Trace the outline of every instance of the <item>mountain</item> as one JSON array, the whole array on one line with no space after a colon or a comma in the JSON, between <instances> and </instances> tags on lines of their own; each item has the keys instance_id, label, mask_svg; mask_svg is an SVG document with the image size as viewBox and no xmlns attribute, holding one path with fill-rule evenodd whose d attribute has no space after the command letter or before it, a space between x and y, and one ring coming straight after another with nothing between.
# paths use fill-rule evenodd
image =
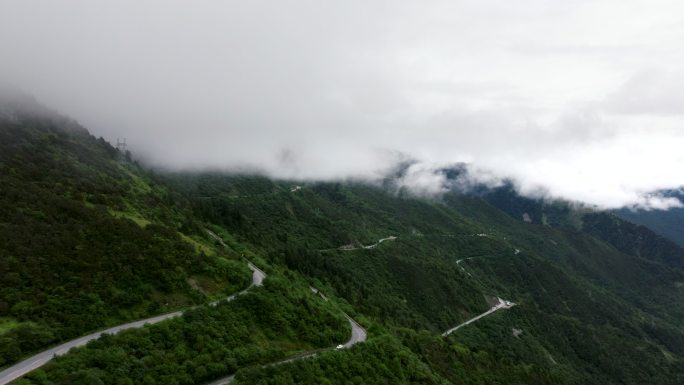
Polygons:
<instances>
[{"instance_id":1,"label":"mountain","mask_svg":"<svg viewBox=\"0 0 684 385\"><path fill-rule=\"evenodd\" d=\"M658 230L669 222L665 219L661 221L655 218L676 218L678 213L674 211L670 213L661 211L654 213L653 222L660 224L654 227L644 224L644 221L636 221L624 220L626 211L639 218L652 212L647 211L634 213L629 210L600 211L585 207L575 203L549 199L524 197L517 193L512 183L506 182L497 187L475 186L472 192L486 201L514 218L525 222L562 229L581 231L600 239L627 254L659 261L672 267L683 268L684 255L676 237L669 237ZM456 179L466 171L462 170L452 175L452 179ZM670 233L676 233L676 227Z\"/></svg>"},{"instance_id":2,"label":"mountain","mask_svg":"<svg viewBox=\"0 0 684 385\"><path fill-rule=\"evenodd\" d=\"M249 286L251 273L242 257L250 253L235 242L224 247L209 236L204 225L194 218L188 201L152 179L150 175L102 139L96 139L76 123L25 98L0 119L0 270L0 368L53 345L103 328L220 299ZM267 298L277 310L272 315L311 321L298 328L289 323L267 325L276 332L288 331L290 336L279 336L273 345L255 343L251 354L237 362L250 363L292 350L308 348L344 339L344 319L323 305L313 303L307 308L285 306L290 300L300 304L309 288L305 287ZM258 292L248 299L231 302L232 313L226 314L227 309L214 310L227 322L238 314L242 314L260 298ZM243 327L243 340L255 339L271 340L264 335L269 329L245 335L244 321L257 325L267 321L244 318L241 322L232 322L233 327ZM337 330L323 328L303 339L295 338L306 327L325 321ZM68 375L64 382L78 381ZM223 346L226 355L234 351Z\"/></svg>"},{"instance_id":3,"label":"mountain","mask_svg":"<svg viewBox=\"0 0 684 385\"><path fill-rule=\"evenodd\" d=\"M617 215L631 222L645 226L651 229L655 232L684 247L684 208L678 207L674 207L667 210L620 209L616 211ZM684 192L680 191L665 191L662 196L675 198L684 203Z\"/></svg>"},{"instance_id":4,"label":"mountain","mask_svg":"<svg viewBox=\"0 0 684 385\"><path fill-rule=\"evenodd\" d=\"M33 102L24 101L8 117L0 120L0 289L0 365L11 363L40 348L81 335L88 331L202 302L247 286L249 282L248 270L232 256L218 252L211 246L195 240L199 234L187 208L168 189L154 184L103 139L96 139L77 123L48 110Z\"/></svg>"},{"instance_id":5,"label":"mountain","mask_svg":"<svg viewBox=\"0 0 684 385\"><path fill-rule=\"evenodd\" d=\"M511 216L512 206L497 207L489 197L452 192L438 202L388 194L385 189L352 183L310 183L294 189L294 184L244 176L182 174L170 176L170 184L194 202L198 215L229 230L241 240L261 249L270 259L329 284L359 311L393 328L436 332L476 314L472 311L460 320L451 310L465 308L452 295L440 296L444 292L471 298L469 284L486 296L508 298L519 304L515 308L458 333L468 352L483 350L512 366L505 370L516 371L519 365L531 365L538 376L527 384L548 381L555 383L633 383L652 381L654 375L640 370L645 364L676 376L661 379L665 384L683 373L680 360L671 352L681 351L680 322L682 318L681 281L682 249L641 227L639 232L621 231L627 245L647 233L655 242L626 248L609 237L614 226L590 221L594 216L607 217L631 230L630 224L608 213L589 212L566 205L539 207L518 196L519 209L534 209L559 226L528 223L523 214ZM329 250L336 245L365 245L392 234L398 239L367 251ZM440 340L416 347L414 351L448 349ZM466 277L451 276L452 267L468 266ZM454 356L424 358L438 371L435 360L458 361ZM512 330L523 330L524 343L512 335ZM490 334L479 330L499 321ZM446 368L440 375L451 379Z\"/></svg>"},{"instance_id":6,"label":"mountain","mask_svg":"<svg viewBox=\"0 0 684 385\"><path fill-rule=\"evenodd\" d=\"M465 192L457 187L437 199L420 198L396 188L401 171L379 184L272 180L261 176L214 173L170 173L145 169L71 120L25 100L22 108L4 109L0 122L0 369L53 345L102 328L182 308L185 313L166 321L102 337L55 359L15 382L21 384L206 384L223 377L235 384L684 384L684 248L615 214L519 196L510 185ZM262 286L249 287L248 260L268 274ZM369 337L338 349L358 327ZM245 289L249 290L227 302L209 303ZM441 333L465 323L445 338Z\"/></svg>"}]
</instances>

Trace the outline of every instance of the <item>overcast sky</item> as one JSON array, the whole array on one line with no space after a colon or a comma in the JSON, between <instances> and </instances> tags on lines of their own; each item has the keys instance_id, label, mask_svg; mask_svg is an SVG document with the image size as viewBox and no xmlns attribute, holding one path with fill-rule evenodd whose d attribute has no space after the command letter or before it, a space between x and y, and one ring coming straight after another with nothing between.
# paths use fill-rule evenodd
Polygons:
<instances>
[{"instance_id":1,"label":"overcast sky","mask_svg":"<svg viewBox=\"0 0 684 385\"><path fill-rule=\"evenodd\" d=\"M523 193L545 190L552 196L608 207L635 205L665 207L674 203L647 194L654 190L684 186L684 1L534 1L530 0L426 1L257 1L62 1L0 0L0 80L34 95L39 101L79 120L96 135L115 141L117 137L126 137L133 151L153 164L174 168L254 168L276 177L326 179L354 177L373 178L384 173L397 159L407 156L419 161L405 182L421 191L438 191L441 181L431 170L455 162L468 161L481 179L513 178Z\"/></svg>"}]
</instances>

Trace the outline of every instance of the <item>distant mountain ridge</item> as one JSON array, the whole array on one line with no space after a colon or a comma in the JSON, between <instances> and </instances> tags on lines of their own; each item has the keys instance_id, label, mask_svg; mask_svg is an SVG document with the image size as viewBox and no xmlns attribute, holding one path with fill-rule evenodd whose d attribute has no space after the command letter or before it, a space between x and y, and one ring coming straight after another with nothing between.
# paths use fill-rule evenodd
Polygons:
<instances>
[{"instance_id":1,"label":"distant mountain ridge","mask_svg":"<svg viewBox=\"0 0 684 385\"><path fill-rule=\"evenodd\" d=\"M669 239L663 243L676 243L680 246L684 246L684 208L676 207L665 210L624 209L614 210L600 210L561 200L542 198L532 198L524 196L518 193L512 182L505 181L499 186L493 187L482 184L468 185L466 189L460 190L467 194L472 194L483 199L516 219L529 223L562 228L585 230L605 240L609 237L607 233L601 231L597 226L611 223L618 225L619 221L607 219L614 214L626 220L634 225L627 223L620 225L621 230L613 229L618 234L627 229L644 244L654 242L655 234ZM459 185L458 181L462 178L467 179L468 168L464 165L456 165L455 167L443 170L448 179L454 181L457 191ZM668 190L659 193L665 197L672 197L684 202L684 190ZM679 254L679 248L674 248L672 253ZM630 251L639 254L639 247ZM626 246L622 244L621 249L627 251ZM613 239L611 243L617 243L618 239ZM635 225L641 225L647 229L641 228ZM643 233L637 236L638 231Z\"/></svg>"},{"instance_id":2,"label":"distant mountain ridge","mask_svg":"<svg viewBox=\"0 0 684 385\"><path fill-rule=\"evenodd\" d=\"M681 246L684 246L684 207L674 207L667 210L653 210L625 209L615 210L616 214L632 222L645 226L677 243ZM662 192L663 196L676 198L684 203L684 190L671 190Z\"/></svg>"},{"instance_id":3,"label":"distant mountain ridge","mask_svg":"<svg viewBox=\"0 0 684 385\"><path fill-rule=\"evenodd\" d=\"M18 381L17 385L203 384L233 374L236 384L436 384L634 385L648 383L680 385L684 380L684 248L615 214L519 196L511 184L462 190L456 183L438 199L420 198L401 190L402 167L381 186L356 182L316 182L276 180L254 175L229 175L215 172L171 173L146 169L130 162L104 140L95 138L72 120L49 114L13 114L0 120L0 367L73 336L141 316L203 303L248 285L249 273L240 258L247 255L269 274L263 285L223 306L200 306L173 320L104 338L69 353ZM343 313L351 314L368 330L368 340L349 349L324 351L306 360L274 366L260 366L306 350L325 347L349 337ZM443 338L442 333L489 310L501 297L516 305L488 315ZM459 166L442 171L452 182L466 170ZM208 236L207 228L221 237L222 243Z\"/></svg>"}]
</instances>

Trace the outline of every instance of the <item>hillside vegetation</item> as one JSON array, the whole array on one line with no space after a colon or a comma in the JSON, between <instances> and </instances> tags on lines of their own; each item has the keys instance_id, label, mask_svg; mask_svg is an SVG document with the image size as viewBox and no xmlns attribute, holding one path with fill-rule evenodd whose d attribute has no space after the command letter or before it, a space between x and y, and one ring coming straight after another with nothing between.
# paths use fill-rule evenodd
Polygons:
<instances>
[{"instance_id":1,"label":"hillside vegetation","mask_svg":"<svg viewBox=\"0 0 684 385\"><path fill-rule=\"evenodd\" d=\"M103 140L97 140L74 122L45 111L36 111L14 120L0 119L0 272L0 367L16 361L26 354L55 343L107 326L224 296L248 286L251 275L239 256L225 252L203 239L189 209L166 188L150 182L136 165L122 159L122 155Z\"/></svg>"},{"instance_id":2,"label":"hillside vegetation","mask_svg":"<svg viewBox=\"0 0 684 385\"><path fill-rule=\"evenodd\" d=\"M609 214L576 212L566 205L553 208L558 226L529 223L513 217L480 197L453 192L436 201L391 194L381 188L360 184L312 183L292 190L293 182L277 182L258 178L209 174L170 176L172 188L183 191L202 218L226 228L239 239L262 251L273 263L282 264L328 286L361 312L393 330L440 332L487 309L486 299L498 296L517 302L518 306L482 320L455 333L449 340L469 351L489 353L471 364L502 368L488 377L507 384L507 373L515 369L530 376L523 383L647 383L678 383L684 374L681 352L682 287L682 250L666 240L642 231L617 231L614 225L630 230L632 225ZM424 346L414 346L412 351L444 378L450 378L450 370L440 362L458 362L459 351L445 348L438 354L423 354ZM390 234L398 237L373 248L338 249L343 245L369 245ZM607 232L622 240L622 244L607 236ZM615 225L595 221L604 217ZM314 364L302 363L293 366L302 368ZM268 369L279 373L286 368ZM579 220L580 227L568 225Z\"/></svg>"},{"instance_id":3,"label":"hillside vegetation","mask_svg":"<svg viewBox=\"0 0 684 385\"><path fill-rule=\"evenodd\" d=\"M218 173L162 173L144 169L73 122L46 112L0 121L0 366L8 365L31 352L105 326L214 300L248 286L250 277L243 256L269 272L264 285L218 307L200 306L175 319L106 337L66 354L16 382L23 384L200 384L234 373L237 384L684 384L684 251L677 244L616 216L562 203L522 198L511 189L470 192L451 191L438 198L419 198L392 187L391 177L382 184L281 181L250 175L226 175ZM369 339L348 349L333 349L350 334L343 310L367 328ZM498 311L443 338L440 333L488 310L501 297L516 306ZM314 349L319 355L278 365L265 365ZM208 235L207 228L220 235L221 243Z\"/></svg>"},{"instance_id":4,"label":"hillside vegetation","mask_svg":"<svg viewBox=\"0 0 684 385\"><path fill-rule=\"evenodd\" d=\"M188 311L182 317L100 339L51 362L43 368L29 374L27 379L18 381L18 384L71 384L78 385L107 384L186 384L207 382L233 373L240 367L270 363L300 352L333 346L348 339L349 327L339 311L309 290L287 281L302 282L291 275L288 279L270 277L263 287L253 289L249 295L243 295L230 302L213 307L202 307Z\"/></svg>"},{"instance_id":5,"label":"hillside vegetation","mask_svg":"<svg viewBox=\"0 0 684 385\"><path fill-rule=\"evenodd\" d=\"M684 246L684 207L673 207L667 210L653 210L633 209L629 208L617 210L616 214L627 220L647 227L657 233L667 238L681 246ZM677 199L681 202L684 202L684 190L677 191L667 191L663 192L664 196Z\"/></svg>"}]
</instances>

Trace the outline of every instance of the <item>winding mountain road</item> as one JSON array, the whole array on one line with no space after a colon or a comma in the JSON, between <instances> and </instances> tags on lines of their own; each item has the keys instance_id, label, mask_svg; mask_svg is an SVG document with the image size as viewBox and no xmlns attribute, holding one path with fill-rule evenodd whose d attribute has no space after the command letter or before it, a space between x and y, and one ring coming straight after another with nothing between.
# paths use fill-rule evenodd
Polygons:
<instances>
[{"instance_id":1,"label":"winding mountain road","mask_svg":"<svg viewBox=\"0 0 684 385\"><path fill-rule=\"evenodd\" d=\"M497 311L497 310L510 308L516 305L516 304L510 301L501 299L502 298L497 297L498 302L487 311L444 332L441 336L445 337L462 327L474 322ZM465 269L461 264L462 262L476 258L481 256L474 256L457 260L456 263L470 278L473 275ZM520 253L520 250L516 248L513 255L516 255ZM476 235L481 236L480 233Z\"/></svg>"},{"instance_id":2,"label":"winding mountain road","mask_svg":"<svg viewBox=\"0 0 684 385\"><path fill-rule=\"evenodd\" d=\"M393 241L397 239L397 236L388 236L388 237L380 239L374 244L366 245L354 246L354 243L350 244L341 246L337 248L331 249L321 249L318 251L331 251L335 250L346 251L350 251L366 249L374 249L382 243L386 241Z\"/></svg>"},{"instance_id":3,"label":"winding mountain road","mask_svg":"<svg viewBox=\"0 0 684 385\"><path fill-rule=\"evenodd\" d=\"M345 343L341 345L341 349L347 349L358 343L366 341L367 337L367 331L348 315L345 312L344 315L350 324L351 328L351 335L349 340ZM279 365L307 358L313 357L324 351L328 351L337 348L328 348L328 349L305 352L283 360L267 364L262 367ZM234 380L234 374L214 381L206 385L223 385L228 384ZM393 236L389 236L379 240L375 244L367 246L362 246L362 248L367 249L373 248L385 241L394 241L397 237ZM228 247L218 235L210 230L206 229L207 233L224 247ZM311 287L312 291L326 301L329 301L322 292L315 288ZM260 280L254 284L260 285L265 275L262 271L262 276ZM250 268L256 271L261 271L250 263ZM215 303L210 304L215 306Z\"/></svg>"},{"instance_id":4,"label":"winding mountain road","mask_svg":"<svg viewBox=\"0 0 684 385\"><path fill-rule=\"evenodd\" d=\"M500 309L507 309L512 307L516 305L515 303L505 300L501 300L503 299L497 297L498 303L493 306L487 311L452 328L441 334L445 337L457 330L484 317L489 315Z\"/></svg>"},{"instance_id":5,"label":"winding mountain road","mask_svg":"<svg viewBox=\"0 0 684 385\"><path fill-rule=\"evenodd\" d=\"M343 343L343 348L349 348L358 343L366 341L367 337L367 333L365 329L358 324L357 322L347 315L345 313L345 316L350 323L352 329L351 332L351 336L349 340L344 344Z\"/></svg>"},{"instance_id":6,"label":"winding mountain road","mask_svg":"<svg viewBox=\"0 0 684 385\"><path fill-rule=\"evenodd\" d=\"M347 349L358 343L366 341L367 337L367 333L366 330L350 317L345 314L345 315L352 329L350 339L338 349ZM337 348L332 347L327 349L303 353L277 362L264 365L261 367L267 367L279 365L304 359L314 357L324 351L330 351ZM225 385L230 383L234 380L235 374L216 380L206 385Z\"/></svg>"},{"instance_id":7,"label":"winding mountain road","mask_svg":"<svg viewBox=\"0 0 684 385\"><path fill-rule=\"evenodd\" d=\"M147 324L154 324L162 321L181 316L185 310L181 310L127 323L86 335L51 348L26 359L0 372L0 385L5 385L48 363L52 358L66 354L70 349L83 346L105 334L116 334L124 330L141 327ZM228 302L245 293L256 286L261 286L266 277L265 273L250 262L247 264L252 273L252 283L248 288L223 299L211 302L208 306L216 306L221 303ZM345 315L351 327L351 335L349 340L340 347L346 349L367 339L367 331L345 313ZM278 365L302 359L316 356L323 351L336 349L334 348L306 352L265 366ZM230 383L234 379L233 375L212 382L208 385L221 385ZM225 247L227 246L220 237L207 229L208 234L217 240ZM379 240L376 244L363 248L372 248L387 240L394 240L395 236ZM316 292L325 299L321 292Z\"/></svg>"},{"instance_id":8,"label":"winding mountain road","mask_svg":"<svg viewBox=\"0 0 684 385\"><path fill-rule=\"evenodd\" d=\"M97 339L104 334L115 334L124 330L141 327L147 324L154 324L162 321L181 316L185 310L168 313L145 319L127 323L113 327L72 340L37 354L22 361L0 372L0 385L4 385L9 383L44 365L54 357L66 354L72 348L86 345L89 342ZM266 274L250 262L247 264L252 272L252 284L246 289L221 300L212 302L208 305L215 306L222 302L227 302L232 300L238 296L247 293L252 287L261 286Z\"/></svg>"},{"instance_id":9,"label":"winding mountain road","mask_svg":"<svg viewBox=\"0 0 684 385\"><path fill-rule=\"evenodd\" d=\"M461 267L461 262L465 261L466 260L475 258L477 257L467 257L469 258L464 258L456 261L456 263L468 276L472 277L472 276L462 265Z\"/></svg>"},{"instance_id":10,"label":"winding mountain road","mask_svg":"<svg viewBox=\"0 0 684 385\"><path fill-rule=\"evenodd\" d=\"M394 236L388 236L388 237L380 239L379 241L374 244L365 246L361 246L365 249L372 249L376 247L383 242L388 241L393 241L398 237Z\"/></svg>"}]
</instances>

